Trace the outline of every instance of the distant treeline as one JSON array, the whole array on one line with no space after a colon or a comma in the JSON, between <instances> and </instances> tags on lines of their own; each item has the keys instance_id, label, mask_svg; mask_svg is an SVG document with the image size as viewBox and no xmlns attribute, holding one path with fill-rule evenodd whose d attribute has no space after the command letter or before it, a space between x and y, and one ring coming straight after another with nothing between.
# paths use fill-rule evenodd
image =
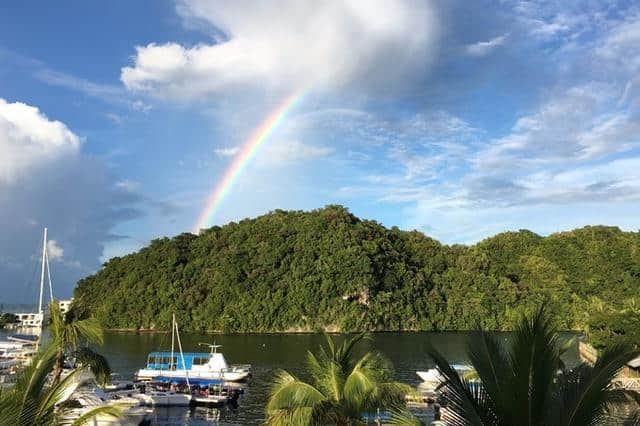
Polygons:
<instances>
[{"instance_id":1,"label":"distant treeline","mask_svg":"<svg viewBox=\"0 0 640 426\"><path fill-rule=\"evenodd\" d=\"M621 338L640 343L640 232L623 232L616 227L592 226L542 237L527 230L499 234L472 246L444 245L420 232L386 228L374 221L358 219L342 206L330 206L309 212L277 210L263 216L204 230L199 235L185 234L156 240L138 252L109 260L99 272L80 281L75 291L75 306L81 314L95 314L106 327L124 329L168 329L174 311L182 329L233 332L396 330L467 330L479 326L497 330L509 330L522 312L532 312L543 303L561 328L587 331L593 343L601 347Z\"/></svg>"}]
</instances>

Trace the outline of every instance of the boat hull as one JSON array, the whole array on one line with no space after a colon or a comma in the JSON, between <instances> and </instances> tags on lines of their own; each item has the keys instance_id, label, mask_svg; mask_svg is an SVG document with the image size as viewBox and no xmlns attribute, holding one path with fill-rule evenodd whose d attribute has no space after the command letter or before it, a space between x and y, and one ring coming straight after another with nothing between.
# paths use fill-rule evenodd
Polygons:
<instances>
[{"instance_id":1,"label":"boat hull","mask_svg":"<svg viewBox=\"0 0 640 426\"><path fill-rule=\"evenodd\" d=\"M226 404L229 400L229 398L225 396L219 396L212 395L208 396L192 396L192 404L197 406L220 407Z\"/></svg>"},{"instance_id":2,"label":"boat hull","mask_svg":"<svg viewBox=\"0 0 640 426\"><path fill-rule=\"evenodd\" d=\"M171 392L153 392L149 393L132 395L137 399L140 400L142 404L150 406L187 406L191 405L191 395Z\"/></svg>"},{"instance_id":3,"label":"boat hull","mask_svg":"<svg viewBox=\"0 0 640 426\"><path fill-rule=\"evenodd\" d=\"M137 372L137 379L143 381L152 381L157 378L172 378L184 380L188 377L190 379L216 380L236 382L248 379L249 373L244 371L240 372L233 371L219 372L214 371L174 370L162 370L142 369Z\"/></svg>"}]
</instances>

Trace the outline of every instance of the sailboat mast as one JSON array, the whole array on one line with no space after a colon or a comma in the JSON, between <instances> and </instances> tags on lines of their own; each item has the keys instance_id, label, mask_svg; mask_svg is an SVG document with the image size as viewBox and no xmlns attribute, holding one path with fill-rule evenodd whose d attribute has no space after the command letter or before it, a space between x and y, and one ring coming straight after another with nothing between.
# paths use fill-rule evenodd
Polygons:
<instances>
[{"instance_id":1,"label":"sailboat mast","mask_svg":"<svg viewBox=\"0 0 640 426\"><path fill-rule=\"evenodd\" d=\"M40 291L39 296L38 313L43 314L42 302L43 302L44 279L45 269L46 254L47 236L47 229L45 226L44 231L43 241L42 260L41 268Z\"/></svg>"},{"instance_id":2,"label":"sailboat mast","mask_svg":"<svg viewBox=\"0 0 640 426\"><path fill-rule=\"evenodd\" d=\"M190 386L188 374L188 370L186 369L186 365L183 353L180 337L177 323L174 323L175 327L175 331L177 338L182 362L184 370L185 370L185 375L187 387L190 389Z\"/></svg>"},{"instance_id":3,"label":"sailboat mast","mask_svg":"<svg viewBox=\"0 0 640 426\"><path fill-rule=\"evenodd\" d=\"M46 264L48 281L50 294L50 302L53 303L54 299L52 287L51 275L50 270L49 260L48 256L48 252L46 252L46 257L45 255L46 260Z\"/></svg>"}]
</instances>

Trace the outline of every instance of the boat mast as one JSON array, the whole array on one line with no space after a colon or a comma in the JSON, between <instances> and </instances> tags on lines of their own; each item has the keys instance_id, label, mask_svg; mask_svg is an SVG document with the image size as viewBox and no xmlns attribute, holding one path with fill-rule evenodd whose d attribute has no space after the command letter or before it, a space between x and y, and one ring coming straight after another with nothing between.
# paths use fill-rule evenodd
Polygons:
<instances>
[{"instance_id":1,"label":"boat mast","mask_svg":"<svg viewBox=\"0 0 640 426\"><path fill-rule=\"evenodd\" d=\"M171 346L171 354L169 366L169 370L173 369L172 368L174 353L174 345L175 325L175 314L176 313L172 314L172 327Z\"/></svg>"},{"instance_id":2,"label":"boat mast","mask_svg":"<svg viewBox=\"0 0 640 426\"><path fill-rule=\"evenodd\" d=\"M177 338L179 348L184 371L185 371L186 383L189 389L190 389L190 385L188 375L188 370L187 370L185 361L182 348L178 327L177 323L174 323L174 327Z\"/></svg>"},{"instance_id":3,"label":"boat mast","mask_svg":"<svg viewBox=\"0 0 640 426\"><path fill-rule=\"evenodd\" d=\"M50 297L50 302L53 303L54 299L52 287L51 275L50 270L49 260L48 255L48 250L46 253L45 259L46 257L46 264L48 280L49 285Z\"/></svg>"},{"instance_id":4,"label":"boat mast","mask_svg":"<svg viewBox=\"0 0 640 426\"><path fill-rule=\"evenodd\" d=\"M43 302L44 279L45 269L46 254L47 236L47 229L45 226L44 231L43 243L42 258L41 268L40 291L39 296L38 313L43 314L42 302Z\"/></svg>"}]
</instances>

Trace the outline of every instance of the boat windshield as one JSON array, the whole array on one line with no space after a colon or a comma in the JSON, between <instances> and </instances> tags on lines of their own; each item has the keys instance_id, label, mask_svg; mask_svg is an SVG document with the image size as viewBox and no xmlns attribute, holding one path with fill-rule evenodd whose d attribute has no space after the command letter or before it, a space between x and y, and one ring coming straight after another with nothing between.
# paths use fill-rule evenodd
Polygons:
<instances>
[{"instance_id":1,"label":"boat windshield","mask_svg":"<svg viewBox=\"0 0 640 426\"><path fill-rule=\"evenodd\" d=\"M148 361L147 365L149 369L160 369L165 368L165 369L169 368L169 364L176 365L177 363L177 358L175 355L172 359L170 356L161 356L151 355L148 357Z\"/></svg>"}]
</instances>

